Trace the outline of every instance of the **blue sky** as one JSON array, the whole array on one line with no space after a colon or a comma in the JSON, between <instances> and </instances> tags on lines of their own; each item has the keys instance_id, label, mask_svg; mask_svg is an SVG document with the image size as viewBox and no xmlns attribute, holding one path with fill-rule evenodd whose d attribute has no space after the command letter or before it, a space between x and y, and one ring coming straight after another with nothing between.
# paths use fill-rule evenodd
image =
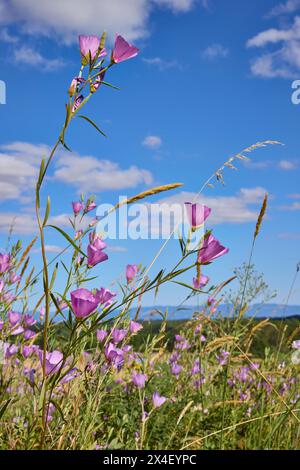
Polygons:
<instances>
[{"instance_id":1,"label":"blue sky","mask_svg":"<svg viewBox=\"0 0 300 470\"><path fill-rule=\"evenodd\" d=\"M265 190L270 196L268 214L255 250L254 261L259 271L263 271L270 286L278 291L277 303L284 302L299 258L300 163L299 144L300 107L291 102L293 80L300 79L300 1L176 0L98 0L74 1L70 12L67 1L0 0L0 80L5 81L7 90L6 105L0 105L0 245L4 250L10 221L15 217L15 235L28 241L34 236L33 185L40 157L55 141L64 117L64 106L70 81L78 72L80 60L76 38L78 33L93 34L107 30L110 42L117 31L142 50L138 57L114 67L106 79L120 87L120 92L102 86L84 110L109 135L106 140L81 120L75 120L67 135L67 141L74 153L67 155L60 153L55 160L44 192L51 195L53 220L64 223L71 210L70 204L82 190L89 194L97 194L97 202L117 202L119 195L131 196L149 187L178 181L184 183L184 189L151 200L184 201L196 194L205 180L230 156L256 142L270 139L282 142L284 146L272 146L253 152L250 163L239 162L237 171L225 172L225 185L206 190L201 200L212 207L213 213L208 226L213 228L215 236L230 248L230 253L206 269L214 283L231 276L233 269L248 258L255 221ZM95 268L101 284L107 286L122 275L127 262L149 264L163 241L148 240L127 241L109 241L109 261ZM156 303L177 305L184 298L184 289L171 285L162 289ZM153 275L163 266L175 263L179 254L176 240L171 242L153 268ZM47 238L50 259L65 241L50 231ZM294 304L300 304L299 282L290 301ZM38 250L33 256L34 263L39 266L40 254Z\"/></svg>"}]
</instances>

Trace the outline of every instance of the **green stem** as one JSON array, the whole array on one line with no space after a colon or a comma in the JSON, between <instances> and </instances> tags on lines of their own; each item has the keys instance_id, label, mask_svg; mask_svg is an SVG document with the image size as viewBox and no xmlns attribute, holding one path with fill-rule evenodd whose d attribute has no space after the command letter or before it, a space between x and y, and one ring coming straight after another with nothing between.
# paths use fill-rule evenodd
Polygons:
<instances>
[{"instance_id":1,"label":"green stem","mask_svg":"<svg viewBox=\"0 0 300 470\"><path fill-rule=\"evenodd\" d=\"M45 316L43 336L43 350L42 373L43 377L42 388L42 425L41 442L40 446L44 449L47 421L47 409L46 394L47 386L46 363L46 359L48 336L48 331L50 316L50 297L49 282L48 265L46 256L44 226L40 214L40 202L39 202L42 183L52 159L59 145L61 137L59 137L51 152L44 170L37 185L36 204L36 214L40 235L41 248L43 265L43 276L45 299Z\"/></svg>"}]
</instances>

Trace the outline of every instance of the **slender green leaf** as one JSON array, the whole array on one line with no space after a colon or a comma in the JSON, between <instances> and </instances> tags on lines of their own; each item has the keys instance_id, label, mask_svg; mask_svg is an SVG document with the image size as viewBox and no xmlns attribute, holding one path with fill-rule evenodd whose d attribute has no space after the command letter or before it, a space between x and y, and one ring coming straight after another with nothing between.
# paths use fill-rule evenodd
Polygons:
<instances>
[{"instance_id":1,"label":"slender green leaf","mask_svg":"<svg viewBox=\"0 0 300 470\"><path fill-rule=\"evenodd\" d=\"M107 137L107 136L96 124L96 123L86 116L82 115L78 115L78 117L83 119L90 123L95 129L105 137Z\"/></svg>"},{"instance_id":2,"label":"slender green leaf","mask_svg":"<svg viewBox=\"0 0 300 470\"><path fill-rule=\"evenodd\" d=\"M86 257L86 255L76 244L71 238L68 234L58 227L57 227L53 225L48 225L45 227L50 227L56 230L63 235L64 238L73 246L76 251L80 253L85 257Z\"/></svg>"}]
</instances>

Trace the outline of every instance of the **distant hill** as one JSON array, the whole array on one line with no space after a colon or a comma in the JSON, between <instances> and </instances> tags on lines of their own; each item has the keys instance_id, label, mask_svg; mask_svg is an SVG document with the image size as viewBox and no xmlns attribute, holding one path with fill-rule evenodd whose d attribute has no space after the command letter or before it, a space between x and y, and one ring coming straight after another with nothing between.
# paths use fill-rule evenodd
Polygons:
<instances>
[{"instance_id":1,"label":"distant hill","mask_svg":"<svg viewBox=\"0 0 300 470\"><path fill-rule=\"evenodd\" d=\"M290 306L286 306L278 304L254 304L249 309L245 316L249 317L255 315L256 318L264 318L266 317L276 319L292 317L300 317L300 306L294 305ZM192 306L183 306L179 308L172 306L154 306L152 307L142 307L140 313L139 318L142 320L157 320L161 319L161 315L159 315L158 311L165 313L168 309L168 320L186 320L190 319L195 311L202 307ZM218 308L219 312L226 318L229 314L229 307L222 303ZM134 315L134 310L131 315Z\"/></svg>"}]
</instances>

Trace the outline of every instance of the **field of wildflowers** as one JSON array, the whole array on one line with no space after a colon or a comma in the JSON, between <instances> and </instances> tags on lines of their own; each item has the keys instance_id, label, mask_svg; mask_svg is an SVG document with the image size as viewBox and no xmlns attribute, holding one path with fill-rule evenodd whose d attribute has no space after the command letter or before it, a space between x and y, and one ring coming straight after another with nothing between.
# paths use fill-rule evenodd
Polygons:
<instances>
[{"instance_id":1,"label":"field of wildflowers","mask_svg":"<svg viewBox=\"0 0 300 470\"><path fill-rule=\"evenodd\" d=\"M237 297L232 300L230 317L226 318L217 315L224 290L235 279L233 275L217 286L205 275L205 265L219 261L228 251L209 230L204 232L197 248L189 249L190 237L178 241L178 262L169 272L161 271L151 278L147 267L130 263L124 267L124 282L120 283L118 293L99 285L97 270L100 264L104 273L109 261L105 243L96 229L96 218L85 229L81 229L83 219L97 208L95 199L83 196L72 204L73 212L68 233L49 223L51 203L48 197L45 210L41 201L48 170L60 145L67 149L66 132L75 117L84 119L101 133L101 129L87 116L80 114L88 100L111 84L105 81L110 69L138 54L138 49L118 35L110 56L105 47L105 34L101 37L79 36L81 63L78 75L71 82L64 124L50 155L42 161L36 186L36 214L39 230L38 236L26 247L19 241L0 255L0 391L1 449L86 449L91 450L114 449L207 449L295 449L299 447L300 429L299 399L300 327L288 334L284 326L280 330L278 346L272 349L266 348L257 358L251 345L259 332L272 324L268 319L256 320L245 316L248 308L247 290L255 242L262 229L268 200L265 196L253 235L251 253ZM166 312L162 312L158 330L151 334L145 332L145 324L139 317L144 295L150 291L156 292L167 281L185 286L188 299L201 297L204 303L174 336L171 346L167 334L168 320ZM44 232L46 228L58 231L73 253L70 266L62 266L67 275L65 287L58 286L55 279L60 265L49 264L46 256ZM43 289L33 309L28 308L28 297L36 287L36 274L30 264L30 252L36 243L40 243L43 262ZM209 208L187 200L185 205L190 226L190 235L202 229L211 212ZM278 142L265 141L254 145L226 161L203 186L202 190L215 180L222 183L224 171L256 149ZM170 184L145 191L125 203L130 203L179 186ZM191 284L183 284L181 274L190 272ZM93 282L94 289L86 289L86 282Z\"/></svg>"}]
</instances>

